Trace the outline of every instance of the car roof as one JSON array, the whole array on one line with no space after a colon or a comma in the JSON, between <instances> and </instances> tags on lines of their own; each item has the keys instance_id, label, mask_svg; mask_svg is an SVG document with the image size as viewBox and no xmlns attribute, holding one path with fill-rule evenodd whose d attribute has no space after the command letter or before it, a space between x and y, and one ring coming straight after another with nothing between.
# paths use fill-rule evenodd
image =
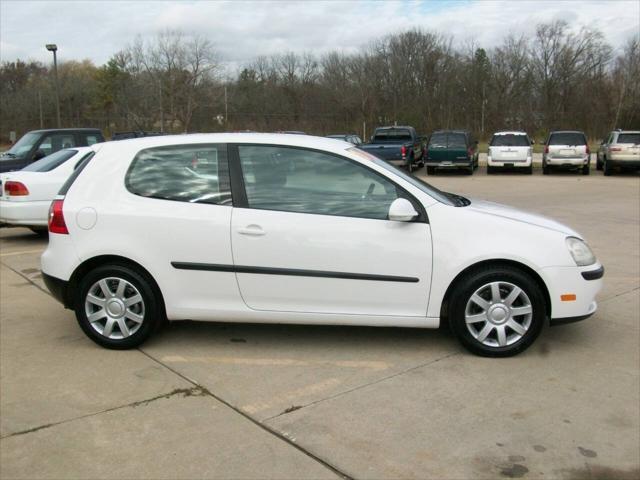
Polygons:
<instances>
[{"instance_id":1,"label":"car roof","mask_svg":"<svg viewBox=\"0 0 640 480\"><path fill-rule=\"evenodd\" d=\"M621 134L625 134L629 133L636 134L640 133L640 130L616 130L613 132Z\"/></svg>"},{"instance_id":2,"label":"car roof","mask_svg":"<svg viewBox=\"0 0 640 480\"><path fill-rule=\"evenodd\" d=\"M390 126L376 127L375 131L376 130L395 129L408 129L413 128L413 127L405 125L399 125L395 126Z\"/></svg>"},{"instance_id":3,"label":"car roof","mask_svg":"<svg viewBox=\"0 0 640 480\"><path fill-rule=\"evenodd\" d=\"M492 135L527 135L527 133L523 131L498 131L500 132L496 132Z\"/></svg>"},{"instance_id":4,"label":"car roof","mask_svg":"<svg viewBox=\"0 0 640 480\"><path fill-rule=\"evenodd\" d=\"M121 149L141 150L148 148L175 145L228 143L249 144L259 144L277 146L297 146L305 148L324 150L338 153L354 147L351 143L336 139L308 135L294 134L262 133L208 133L169 135L162 136L144 137L120 140L116 142L107 142L98 144L101 150L107 151Z\"/></svg>"},{"instance_id":5,"label":"car roof","mask_svg":"<svg viewBox=\"0 0 640 480\"><path fill-rule=\"evenodd\" d=\"M583 131L573 130L553 130L555 131L551 131L550 134L565 133L577 133L585 135Z\"/></svg>"}]
</instances>

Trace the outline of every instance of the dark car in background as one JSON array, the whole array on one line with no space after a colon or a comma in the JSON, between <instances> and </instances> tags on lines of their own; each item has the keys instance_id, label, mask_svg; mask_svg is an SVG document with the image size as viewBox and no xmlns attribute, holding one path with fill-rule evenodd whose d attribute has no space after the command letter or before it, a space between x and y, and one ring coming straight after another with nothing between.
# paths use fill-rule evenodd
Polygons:
<instances>
[{"instance_id":1,"label":"dark car in background","mask_svg":"<svg viewBox=\"0 0 640 480\"><path fill-rule=\"evenodd\" d=\"M478 142L469 131L459 130L437 130L432 133L427 144L426 155L427 174L435 174L437 168L463 168L470 176L478 166L479 162L478 153Z\"/></svg>"},{"instance_id":2,"label":"dark car in background","mask_svg":"<svg viewBox=\"0 0 640 480\"><path fill-rule=\"evenodd\" d=\"M125 132L114 132L111 138L112 141L129 139L146 137L155 136L162 136L167 134L163 132L147 131L129 131Z\"/></svg>"},{"instance_id":3,"label":"dark car in background","mask_svg":"<svg viewBox=\"0 0 640 480\"><path fill-rule=\"evenodd\" d=\"M360 146L363 143L361 139L358 135L354 134L331 134L333 135L328 135L327 138L331 138L339 140L342 140L351 143L356 146Z\"/></svg>"},{"instance_id":4,"label":"dark car in background","mask_svg":"<svg viewBox=\"0 0 640 480\"><path fill-rule=\"evenodd\" d=\"M370 142L359 146L359 148L397 166L404 166L410 172L417 168L423 167L424 163L423 146L421 138L416 132L414 128L409 126L391 126L376 128Z\"/></svg>"},{"instance_id":5,"label":"dark car in background","mask_svg":"<svg viewBox=\"0 0 640 480\"><path fill-rule=\"evenodd\" d=\"M22 136L9 150L0 154L0 172L7 172L20 170L33 162L62 149L83 146L88 146L105 141L101 130L88 128L70 128L66 129L48 129L31 131Z\"/></svg>"}]
</instances>

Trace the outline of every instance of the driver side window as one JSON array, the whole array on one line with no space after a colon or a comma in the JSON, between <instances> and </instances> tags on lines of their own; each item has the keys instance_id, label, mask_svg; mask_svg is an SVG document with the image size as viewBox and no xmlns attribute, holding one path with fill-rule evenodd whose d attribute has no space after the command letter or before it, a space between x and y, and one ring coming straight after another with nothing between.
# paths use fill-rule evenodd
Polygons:
<instances>
[{"instance_id":1,"label":"driver side window","mask_svg":"<svg viewBox=\"0 0 640 480\"><path fill-rule=\"evenodd\" d=\"M401 195L395 185L379 174L347 159L320 152L290 147L254 146L238 146L238 148L249 208L326 215L330 215L374 219L387 219L390 204Z\"/></svg>"}]
</instances>

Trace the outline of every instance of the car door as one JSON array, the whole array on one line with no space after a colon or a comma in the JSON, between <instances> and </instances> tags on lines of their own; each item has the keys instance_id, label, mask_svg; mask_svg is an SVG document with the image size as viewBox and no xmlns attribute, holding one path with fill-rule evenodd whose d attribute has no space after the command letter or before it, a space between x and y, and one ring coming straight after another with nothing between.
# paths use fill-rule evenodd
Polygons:
<instances>
[{"instance_id":1,"label":"car door","mask_svg":"<svg viewBox=\"0 0 640 480\"><path fill-rule=\"evenodd\" d=\"M231 169L234 198L231 235L234 266L242 297L249 307L256 310L366 315L425 316L431 276L431 236L424 209L406 192L380 174L353 160L323 152L299 148L262 145L239 145L232 150ZM387 217L389 205L398 197L408 198L421 213L420 220L409 222L389 221ZM241 199L236 194L238 184L243 185Z\"/></svg>"}]
</instances>

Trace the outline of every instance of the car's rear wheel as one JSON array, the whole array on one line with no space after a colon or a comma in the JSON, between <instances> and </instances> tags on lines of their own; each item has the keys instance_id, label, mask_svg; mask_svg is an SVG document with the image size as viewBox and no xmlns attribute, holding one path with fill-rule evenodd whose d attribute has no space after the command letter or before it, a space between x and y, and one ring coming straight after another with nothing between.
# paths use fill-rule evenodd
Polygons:
<instances>
[{"instance_id":1,"label":"car's rear wheel","mask_svg":"<svg viewBox=\"0 0 640 480\"><path fill-rule=\"evenodd\" d=\"M104 347L112 349L126 349L133 348L141 344L163 323L164 313L160 296L156 293L154 285L146 276L127 266L121 265L103 265L89 272L80 282L75 303L75 310L77 321L84 332L91 340Z\"/></svg>"},{"instance_id":2,"label":"car's rear wheel","mask_svg":"<svg viewBox=\"0 0 640 480\"><path fill-rule=\"evenodd\" d=\"M589 175L590 171L590 166L587 164L582 167L582 175Z\"/></svg>"},{"instance_id":3,"label":"car's rear wheel","mask_svg":"<svg viewBox=\"0 0 640 480\"><path fill-rule=\"evenodd\" d=\"M545 164L543 164L543 173L544 175L548 175L550 172L550 167Z\"/></svg>"},{"instance_id":4,"label":"car's rear wheel","mask_svg":"<svg viewBox=\"0 0 640 480\"><path fill-rule=\"evenodd\" d=\"M526 171L525 173L529 175L532 175L533 173L533 164L529 165L526 169Z\"/></svg>"},{"instance_id":5,"label":"car's rear wheel","mask_svg":"<svg viewBox=\"0 0 640 480\"><path fill-rule=\"evenodd\" d=\"M596 170L600 170L599 171L603 169L603 166L601 161L599 157L598 156L596 163Z\"/></svg>"},{"instance_id":6,"label":"car's rear wheel","mask_svg":"<svg viewBox=\"0 0 640 480\"><path fill-rule=\"evenodd\" d=\"M520 270L508 266L483 268L473 271L456 286L449 302L449 319L451 327L463 346L475 354L493 357L505 357L517 354L529 347L541 332L546 314L544 297L538 284L527 274Z\"/></svg>"}]
</instances>

